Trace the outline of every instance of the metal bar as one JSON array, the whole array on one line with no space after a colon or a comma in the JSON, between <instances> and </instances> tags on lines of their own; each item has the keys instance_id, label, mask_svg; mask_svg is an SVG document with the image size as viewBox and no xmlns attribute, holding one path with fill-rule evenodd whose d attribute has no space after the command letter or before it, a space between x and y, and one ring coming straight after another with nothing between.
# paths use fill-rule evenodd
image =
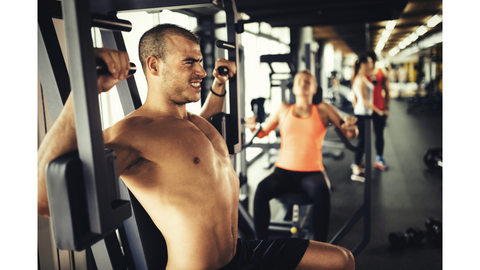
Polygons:
<instances>
[{"instance_id":1,"label":"metal bar","mask_svg":"<svg viewBox=\"0 0 480 270\"><path fill-rule=\"evenodd\" d=\"M135 80L134 76L130 76L127 80L123 80L116 85L118 93L121 103L123 110L125 116L137 109L141 107L142 104ZM127 52L126 48L122 33L118 32L107 31L101 30L101 34L103 43L105 48L107 48Z\"/></svg>"},{"instance_id":2,"label":"metal bar","mask_svg":"<svg viewBox=\"0 0 480 270\"><path fill-rule=\"evenodd\" d=\"M112 201L112 196L108 196L109 192L109 186L112 187L113 181L106 182L116 175L116 163L108 163L110 171L107 172L107 165L105 153L98 98L97 78L93 45L91 34L91 20L88 2L77 0L64 0L62 4L64 19L67 48L70 70L70 77L73 95L77 140L84 178L90 229L92 233L104 235L118 227L124 219L131 215L129 202L117 200ZM114 160L115 156L110 153L109 159Z\"/></svg>"},{"instance_id":3,"label":"metal bar","mask_svg":"<svg viewBox=\"0 0 480 270\"><path fill-rule=\"evenodd\" d=\"M92 250L97 268L103 270L127 270L126 265L119 243L115 232L112 232L103 239L92 246Z\"/></svg>"},{"instance_id":4,"label":"metal bar","mask_svg":"<svg viewBox=\"0 0 480 270\"><path fill-rule=\"evenodd\" d=\"M108 0L100 1L94 0L90 0L91 9L93 12L97 12L103 14L110 12L133 10L156 11L166 9L172 10L181 9L213 8L218 9L218 10L222 9L222 1L214 0L142 0L128 1Z\"/></svg>"},{"instance_id":5,"label":"metal bar","mask_svg":"<svg viewBox=\"0 0 480 270\"><path fill-rule=\"evenodd\" d=\"M201 106L203 106L210 91L208 90L213 83L214 79L212 73L215 67L215 51L214 40L215 32L212 26L215 25L213 16L204 16L206 17L197 18L198 27L195 29L195 33L201 37L200 44L201 51L203 55L203 66L208 76L204 78L201 83Z\"/></svg>"},{"instance_id":6,"label":"metal bar","mask_svg":"<svg viewBox=\"0 0 480 270\"><path fill-rule=\"evenodd\" d=\"M249 229L251 229L253 233L254 232L255 232L253 220L252 219L248 213L248 212L240 202L238 207L239 213L239 219L242 218L244 222L248 225Z\"/></svg>"},{"instance_id":7,"label":"metal bar","mask_svg":"<svg viewBox=\"0 0 480 270\"><path fill-rule=\"evenodd\" d=\"M90 35L91 21L88 3L80 6L76 0L67 0L62 3L64 18L66 39L70 66L72 88L73 92L78 145L80 157L83 164L83 171L86 182L87 205L90 215L90 226L93 233L102 234L101 222L100 203L101 198L97 195L96 179L106 178L106 173L104 168L106 167L102 149L104 145L101 124L99 117L94 117L100 115L98 101L98 92L96 82L93 45L91 39L83 38Z\"/></svg>"},{"instance_id":8,"label":"metal bar","mask_svg":"<svg viewBox=\"0 0 480 270\"><path fill-rule=\"evenodd\" d=\"M370 221L371 223L371 180L372 172L371 174L372 166L372 162L371 139L372 128L371 121L371 117L367 117L365 120L365 171L364 194L364 214L363 218L364 224L364 232L363 237L364 235L365 246L370 240L371 226ZM360 252L361 250L357 251Z\"/></svg>"},{"instance_id":9,"label":"metal bar","mask_svg":"<svg viewBox=\"0 0 480 270\"><path fill-rule=\"evenodd\" d=\"M230 50L234 50L236 49L236 45L235 44L231 44L227 42L219 40L216 41L216 46L219 48Z\"/></svg>"},{"instance_id":10,"label":"metal bar","mask_svg":"<svg viewBox=\"0 0 480 270\"><path fill-rule=\"evenodd\" d=\"M363 249L368 245L369 241L370 240L364 239L356 246L356 247L352 249L352 255L356 258Z\"/></svg>"},{"instance_id":11,"label":"metal bar","mask_svg":"<svg viewBox=\"0 0 480 270\"><path fill-rule=\"evenodd\" d=\"M264 149L277 148L279 149L280 147L280 143L253 143L249 146L251 147L255 147Z\"/></svg>"},{"instance_id":12,"label":"metal bar","mask_svg":"<svg viewBox=\"0 0 480 270\"><path fill-rule=\"evenodd\" d=\"M52 21L52 17L45 1L39 1L38 4L38 68L37 68L40 80L52 119L54 122L60 113L67 99L70 92L70 83L67 69L55 29Z\"/></svg>"},{"instance_id":13,"label":"metal bar","mask_svg":"<svg viewBox=\"0 0 480 270\"><path fill-rule=\"evenodd\" d=\"M99 14L91 14L92 18L92 26L108 30L115 31L123 31L127 32L131 31L132 27L132 25L129 21L116 18L111 16Z\"/></svg>"},{"instance_id":14,"label":"metal bar","mask_svg":"<svg viewBox=\"0 0 480 270\"><path fill-rule=\"evenodd\" d=\"M348 233L355 225L363 215L364 205L362 205L352 217L337 233L332 239L329 243L332 244L337 245Z\"/></svg>"},{"instance_id":15,"label":"metal bar","mask_svg":"<svg viewBox=\"0 0 480 270\"><path fill-rule=\"evenodd\" d=\"M243 78L242 69L238 68L236 75L229 79L229 99L230 103L229 122L229 135L227 143L230 154L234 154L240 151L242 143L240 139L241 138L240 129L240 123L241 121L238 109L240 105L240 95L239 91L243 90L239 78ZM235 2L234 0L225 0L224 5L226 14L228 43L238 45L237 33L236 31L238 19L238 15ZM235 46L235 50L228 50L228 60L234 61L238 64L240 62L238 46Z\"/></svg>"}]
</instances>

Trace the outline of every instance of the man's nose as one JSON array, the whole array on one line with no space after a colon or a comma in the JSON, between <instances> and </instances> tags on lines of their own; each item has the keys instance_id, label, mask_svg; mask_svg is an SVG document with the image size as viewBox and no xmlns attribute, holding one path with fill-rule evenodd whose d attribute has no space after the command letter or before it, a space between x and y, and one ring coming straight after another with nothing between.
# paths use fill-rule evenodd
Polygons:
<instances>
[{"instance_id":1,"label":"man's nose","mask_svg":"<svg viewBox=\"0 0 480 270\"><path fill-rule=\"evenodd\" d=\"M204 68L199 64L197 69L195 71L195 75L199 77L204 78L208 75L207 74Z\"/></svg>"}]
</instances>

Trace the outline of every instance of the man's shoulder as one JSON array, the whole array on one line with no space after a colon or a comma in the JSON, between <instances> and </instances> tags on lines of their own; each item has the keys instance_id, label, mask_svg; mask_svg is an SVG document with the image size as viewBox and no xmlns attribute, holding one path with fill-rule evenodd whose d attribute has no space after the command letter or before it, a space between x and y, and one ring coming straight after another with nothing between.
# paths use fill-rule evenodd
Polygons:
<instances>
[{"instance_id":1,"label":"man's shoulder","mask_svg":"<svg viewBox=\"0 0 480 270\"><path fill-rule=\"evenodd\" d=\"M154 120L147 117L141 116L128 116L120 120L106 130L106 131L110 131L116 133L133 132L138 131L138 130L152 122Z\"/></svg>"}]
</instances>

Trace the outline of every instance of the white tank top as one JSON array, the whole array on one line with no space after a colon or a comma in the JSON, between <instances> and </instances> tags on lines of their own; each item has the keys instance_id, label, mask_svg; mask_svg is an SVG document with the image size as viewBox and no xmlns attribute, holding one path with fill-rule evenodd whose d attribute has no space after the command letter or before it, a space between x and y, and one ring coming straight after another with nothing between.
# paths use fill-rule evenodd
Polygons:
<instances>
[{"instance_id":1,"label":"white tank top","mask_svg":"<svg viewBox=\"0 0 480 270\"><path fill-rule=\"evenodd\" d=\"M356 84L353 85L353 90L357 100L356 104L354 108L354 114L357 115L372 115L373 111L373 110L366 107L363 100L362 95L359 88L358 88ZM363 80L366 81L367 87L367 96L370 104L373 104L373 96L372 92L373 92L374 85L366 79Z\"/></svg>"}]
</instances>

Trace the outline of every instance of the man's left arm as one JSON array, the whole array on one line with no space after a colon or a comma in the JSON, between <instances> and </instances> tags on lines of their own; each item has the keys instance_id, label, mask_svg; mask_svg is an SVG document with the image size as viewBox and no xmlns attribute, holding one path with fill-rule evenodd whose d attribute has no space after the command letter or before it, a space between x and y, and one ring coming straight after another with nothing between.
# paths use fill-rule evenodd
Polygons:
<instances>
[{"instance_id":1,"label":"man's left arm","mask_svg":"<svg viewBox=\"0 0 480 270\"><path fill-rule=\"evenodd\" d=\"M223 111L224 107L226 91L226 84L229 78L233 77L236 72L236 67L235 62L221 58L216 61L214 72L213 70L214 81L210 89L210 92L207 97L199 115L208 120L214 115ZM221 66L225 66L229 69L229 73L226 75L220 75L217 68Z\"/></svg>"}]
</instances>

